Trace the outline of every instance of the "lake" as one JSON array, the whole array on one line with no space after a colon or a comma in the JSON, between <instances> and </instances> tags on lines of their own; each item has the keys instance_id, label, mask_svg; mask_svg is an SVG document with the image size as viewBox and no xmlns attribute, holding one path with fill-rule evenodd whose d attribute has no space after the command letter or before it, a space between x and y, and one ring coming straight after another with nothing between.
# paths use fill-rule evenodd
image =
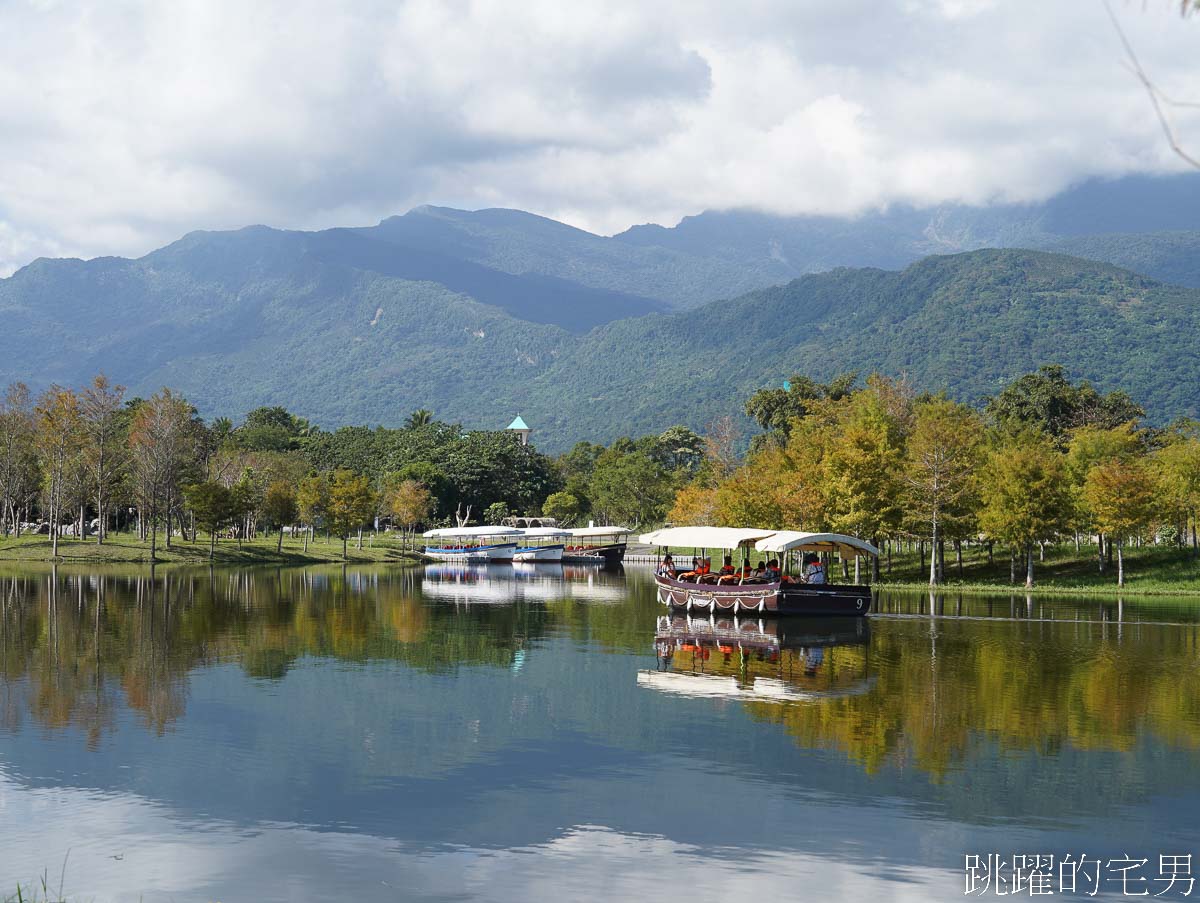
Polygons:
<instances>
[{"instance_id":1,"label":"lake","mask_svg":"<svg viewBox=\"0 0 1200 903\"><path fill-rule=\"evenodd\" d=\"M0 897L43 875L69 899L104 901L521 900L963 899L1050 881L1057 895L1069 870L1079 895L1183 894L1183 856L1200 852L1200 606L1193 602L883 592L875 616L860 621L720 621L664 617L647 568L440 567L206 571L8 567L0 573Z\"/></svg>"}]
</instances>

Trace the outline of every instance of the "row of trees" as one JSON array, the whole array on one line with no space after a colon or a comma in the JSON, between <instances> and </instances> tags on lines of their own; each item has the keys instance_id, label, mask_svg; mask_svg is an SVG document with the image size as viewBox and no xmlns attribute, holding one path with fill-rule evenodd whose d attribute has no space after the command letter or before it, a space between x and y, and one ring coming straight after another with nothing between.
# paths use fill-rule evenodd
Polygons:
<instances>
[{"instance_id":1,"label":"row of trees","mask_svg":"<svg viewBox=\"0 0 1200 903\"><path fill-rule=\"evenodd\" d=\"M765 429L742 464L725 472L716 464L700 471L701 477L678 491L668 518L677 523L708 523L847 532L873 540L908 539L930 547L929 579L932 586L944 580L944 549L949 542L960 555L964 543L1000 544L1009 550L1013 577L1021 560L1027 585L1033 584L1035 549L1064 537L1095 534L1101 573L1116 553L1117 583L1124 584L1123 548L1127 542L1169 539L1182 544L1190 528L1195 551L1197 510L1200 506L1200 424L1183 420L1161 431L1140 426L1141 410L1121 392L1102 395L1088 384L1072 385L1059 367L1046 367L1013 383L979 410L941 396L917 395L902 381L873 376L860 386L852 373L826 385L795 377L789 390L767 390L752 397L746 409Z\"/></svg>"}]
</instances>

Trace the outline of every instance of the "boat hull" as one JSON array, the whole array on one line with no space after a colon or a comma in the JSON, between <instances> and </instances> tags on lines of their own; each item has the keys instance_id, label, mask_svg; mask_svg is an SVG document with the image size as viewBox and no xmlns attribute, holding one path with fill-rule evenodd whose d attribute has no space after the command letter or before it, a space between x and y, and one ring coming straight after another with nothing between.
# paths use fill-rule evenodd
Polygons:
<instances>
[{"instance_id":1,"label":"boat hull","mask_svg":"<svg viewBox=\"0 0 1200 903\"><path fill-rule=\"evenodd\" d=\"M585 564L622 564L626 551L626 543L618 543L603 546L585 547L569 547L565 549L561 560L568 563Z\"/></svg>"},{"instance_id":2,"label":"boat hull","mask_svg":"<svg viewBox=\"0 0 1200 903\"><path fill-rule=\"evenodd\" d=\"M512 561L517 562L529 563L546 562L561 562L563 558L564 545L548 545L517 548L512 555Z\"/></svg>"},{"instance_id":3,"label":"boat hull","mask_svg":"<svg viewBox=\"0 0 1200 903\"><path fill-rule=\"evenodd\" d=\"M450 561L476 561L480 562L495 561L511 561L517 549L516 543L507 543L488 546L466 547L425 547L425 554L431 558Z\"/></svg>"},{"instance_id":4,"label":"boat hull","mask_svg":"<svg viewBox=\"0 0 1200 903\"><path fill-rule=\"evenodd\" d=\"M655 575L658 600L673 610L695 613L862 617L869 612L872 602L872 592L869 586L850 585L760 584L728 585L698 584Z\"/></svg>"}]
</instances>

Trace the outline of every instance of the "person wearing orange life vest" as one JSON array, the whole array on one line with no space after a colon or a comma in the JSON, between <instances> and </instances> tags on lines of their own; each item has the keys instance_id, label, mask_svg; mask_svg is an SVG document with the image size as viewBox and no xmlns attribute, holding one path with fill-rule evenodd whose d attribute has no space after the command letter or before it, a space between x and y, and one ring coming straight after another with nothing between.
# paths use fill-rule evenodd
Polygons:
<instances>
[{"instance_id":1,"label":"person wearing orange life vest","mask_svg":"<svg viewBox=\"0 0 1200 903\"><path fill-rule=\"evenodd\" d=\"M706 557L699 559L694 565L693 570L681 574L678 579L683 580L694 580L701 583L703 577L709 574L711 569L710 559Z\"/></svg>"},{"instance_id":2,"label":"person wearing orange life vest","mask_svg":"<svg viewBox=\"0 0 1200 903\"><path fill-rule=\"evenodd\" d=\"M777 560L773 559L767 562L765 572L765 578L768 583L780 583L782 575L780 566Z\"/></svg>"}]
</instances>

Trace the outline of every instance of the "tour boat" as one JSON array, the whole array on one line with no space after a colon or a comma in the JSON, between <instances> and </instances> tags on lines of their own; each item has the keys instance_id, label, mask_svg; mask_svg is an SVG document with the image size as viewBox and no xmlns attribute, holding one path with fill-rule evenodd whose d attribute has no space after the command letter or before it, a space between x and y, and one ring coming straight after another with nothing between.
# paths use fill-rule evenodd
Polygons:
<instances>
[{"instance_id":1,"label":"tour boat","mask_svg":"<svg viewBox=\"0 0 1200 903\"><path fill-rule=\"evenodd\" d=\"M556 528L544 527L520 528L521 536L518 547L513 554L513 561L530 563L551 562L561 562L563 558L565 542L571 535L568 531Z\"/></svg>"},{"instance_id":2,"label":"tour boat","mask_svg":"<svg viewBox=\"0 0 1200 903\"><path fill-rule=\"evenodd\" d=\"M624 559L628 537L632 531L620 526L591 526L569 530L571 536L566 542L562 560L572 563L620 564Z\"/></svg>"},{"instance_id":3,"label":"tour boat","mask_svg":"<svg viewBox=\"0 0 1200 903\"><path fill-rule=\"evenodd\" d=\"M668 528L641 535L642 543L661 547L665 553L674 548L691 550L697 557L705 557L710 550L740 555L741 561L746 561L752 549L781 560L783 578L775 581L760 581L750 578L721 583L707 582L715 579L715 573L699 580L681 579L680 574L689 572L686 565L677 566L675 578L666 574L661 566L656 570L655 579L659 601L672 609L693 612L776 615L789 614L812 616L864 616L870 611L873 591L867 585L830 583L812 584L788 576L788 562L793 551L825 553L837 552L841 557L864 555L877 557L879 552L873 545L858 538L841 534L698 526Z\"/></svg>"},{"instance_id":4,"label":"tour boat","mask_svg":"<svg viewBox=\"0 0 1200 903\"><path fill-rule=\"evenodd\" d=\"M457 561L511 561L517 548L517 541L521 534L519 529L495 526L441 528L428 531L422 535L426 539L425 554L434 559Z\"/></svg>"}]
</instances>

